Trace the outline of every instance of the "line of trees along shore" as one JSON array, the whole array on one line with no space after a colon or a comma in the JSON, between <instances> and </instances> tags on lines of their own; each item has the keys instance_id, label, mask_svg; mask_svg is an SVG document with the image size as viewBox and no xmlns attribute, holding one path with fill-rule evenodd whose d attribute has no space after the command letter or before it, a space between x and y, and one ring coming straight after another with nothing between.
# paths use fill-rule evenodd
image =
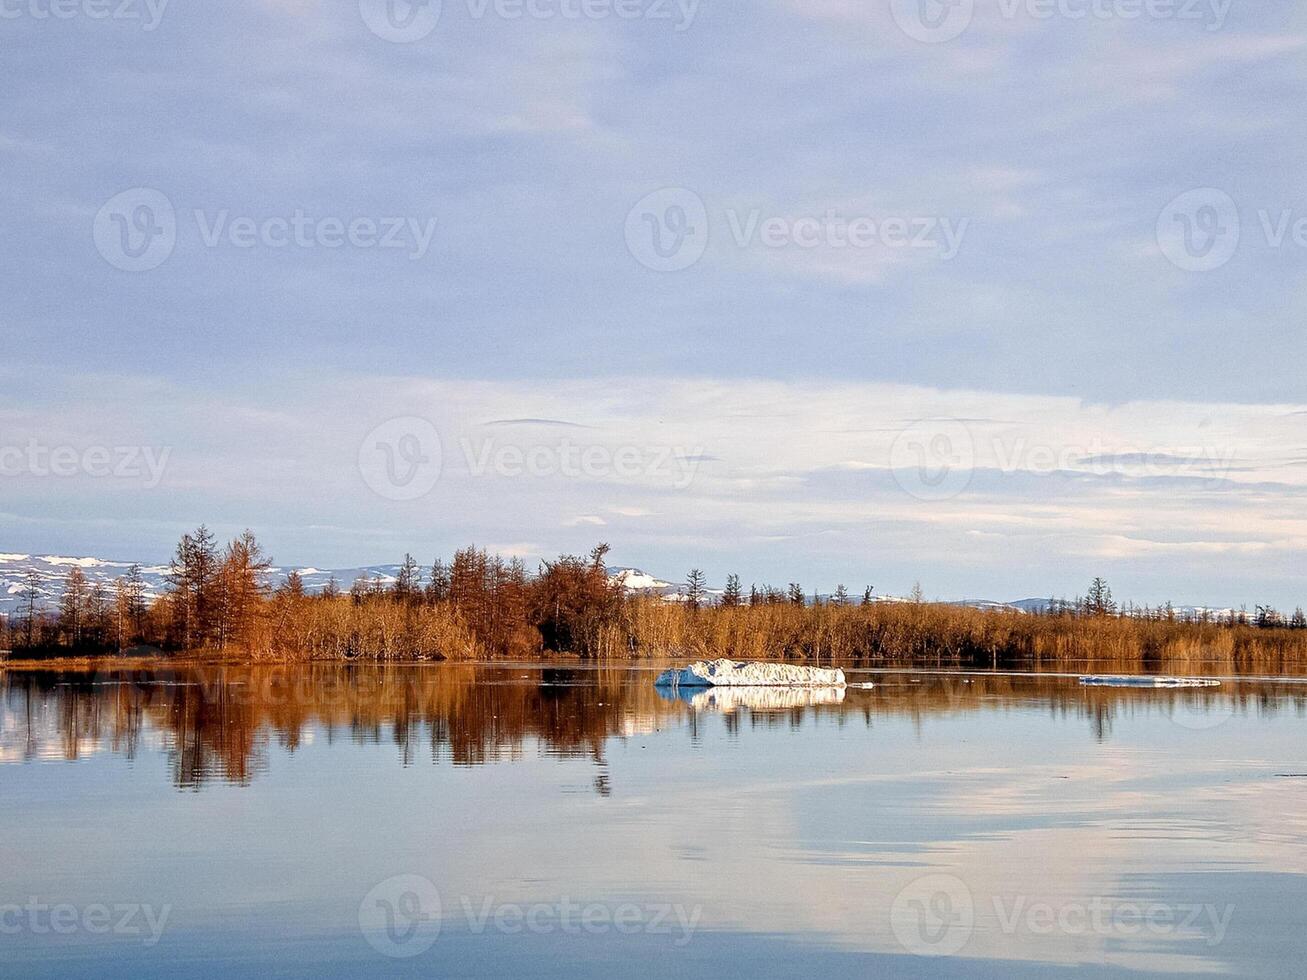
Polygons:
<instances>
[{"instance_id":1,"label":"line of trees along shore","mask_svg":"<svg viewBox=\"0 0 1307 980\"><path fill-rule=\"evenodd\" d=\"M830 597L808 596L800 585L743 587L738 576L730 575L723 593L710 593L703 572L692 569L677 601L629 592L606 569L607 545L599 545L587 556L562 556L530 572L523 563L470 547L424 568L409 554L393 579L370 578L309 593L295 571L274 588L269 581L272 562L249 530L222 547L204 526L181 539L171 563L166 593L150 601L138 567L109 586L89 584L80 568L70 570L58 610L40 609L34 572L0 642L18 656L94 655L151 648L162 654L201 652L249 660L435 660L518 659L564 655L591 659L685 657L723 657L892 666L932 666L1301 671L1307 668L1307 619L1299 609L1289 618L1268 607L1218 618L1182 619L1169 607L1147 610L1118 607L1105 580L1095 578L1086 596L1074 602L1051 599L1042 611L986 610L926 602L919 585L908 602L876 601L869 586L856 601L842 584Z\"/></svg>"}]
</instances>

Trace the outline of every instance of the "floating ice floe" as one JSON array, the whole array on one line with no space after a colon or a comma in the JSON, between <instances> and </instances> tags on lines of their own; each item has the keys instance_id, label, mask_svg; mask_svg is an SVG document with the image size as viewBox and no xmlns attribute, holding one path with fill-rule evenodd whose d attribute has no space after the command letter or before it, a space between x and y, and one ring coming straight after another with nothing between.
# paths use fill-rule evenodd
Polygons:
<instances>
[{"instance_id":1,"label":"floating ice floe","mask_svg":"<svg viewBox=\"0 0 1307 980\"><path fill-rule=\"evenodd\" d=\"M846 682L843 670L817 668L791 664L775 663L741 662L720 659L712 661L700 661L679 669L669 669L660 674L655 683L660 688L757 687L846 687Z\"/></svg>"},{"instance_id":2,"label":"floating ice floe","mask_svg":"<svg viewBox=\"0 0 1307 980\"><path fill-rule=\"evenodd\" d=\"M1080 684L1088 686L1166 688L1218 687L1221 682L1214 679L1148 676L1127 676L1089 675L1080 677Z\"/></svg>"},{"instance_id":3,"label":"floating ice floe","mask_svg":"<svg viewBox=\"0 0 1307 980\"><path fill-rule=\"evenodd\" d=\"M840 704L845 700L846 687L809 687L743 686L733 685L720 687L685 687L675 688L663 687L659 689L660 696L667 700L684 702L696 711L712 711L730 713L743 708L755 712L780 711Z\"/></svg>"}]
</instances>

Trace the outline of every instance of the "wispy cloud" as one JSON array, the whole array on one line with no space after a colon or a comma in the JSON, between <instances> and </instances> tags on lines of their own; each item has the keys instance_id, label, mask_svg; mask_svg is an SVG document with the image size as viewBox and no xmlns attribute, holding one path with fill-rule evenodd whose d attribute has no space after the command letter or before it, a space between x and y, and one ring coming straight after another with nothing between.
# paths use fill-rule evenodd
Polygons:
<instances>
[{"instance_id":1,"label":"wispy cloud","mask_svg":"<svg viewBox=\"0 0 1307 980\"><path fill-rule=\"evenodd\" d=\"M674 573L711 555L736 564L853 577L868 564L935 583L940 595L977 593L977 575L1009 594L1076 588L1085 567L1138 577L1130 594L1155 600L1174 593L1165 555L1209 553L1227 556L1219 569L1200 564L1187 574L1206 585L1196 600L1226 600L1231 581L1276 575L1293 580L1296 556L1307 548L1307 471L1291 465L1302 440L1292 405L1143 401L1107 406L1074 399L877 384L781 383L712 378L534 381L456 381L335 375L325 385L312 381L236 395L217 387L163 391L169 415L142 415L129 386L68 387L40 417L20 421L6 432L16 445L37 437L81 447L134 441L176 447L158 493L106 491L101 481L76 475L56 484L28 472L9 479L9 505L20 521L95 508L113 522L204 519L267 530L280 557L322 565L383 560L395 549L438 550L473 542L515 541L514 530L535 528L531 555L585 550L601 533L626 561ZM427 495L407 503L373 491L359 469L360 454L393 419L429 421L441 445L395 443L396 460L439 458L441 470ZM512 419L497 408L531 403L549 411L539 420L591 419L590 427L525 424L488 427L475 419ZM327 530L352 526L373 528L372 540L395 543L361 554L359 536ZM176 525L165 523L147 534L161 553ZM81 524L71 524L61 547L89 535ZM34 537L22 535L5 550L23 550ZM729 444L726 455L703 450Z\"/></svg>"}]
</instances>

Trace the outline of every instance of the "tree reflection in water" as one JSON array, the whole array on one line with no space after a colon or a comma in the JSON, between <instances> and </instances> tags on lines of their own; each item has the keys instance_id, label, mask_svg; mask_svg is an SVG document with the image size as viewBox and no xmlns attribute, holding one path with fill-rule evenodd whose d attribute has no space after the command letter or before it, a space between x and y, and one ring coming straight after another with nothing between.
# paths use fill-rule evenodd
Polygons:
<instances>
[{"instance_id":1,"label":"tree reflection in water","mask_svg":"<svg viewBox=\"0 0 1307 980\"><path fill-rule=\"evenodd\" d=\"M1162 690L1083 687L1073 678L1024 675L884 674L873 690L850 689L840 697L789 697L774 691L707 693L663 697L654 688L652 670L628 665L606 667L450 664L415 667L334 664L0 674L0 762L79 758L104 751L135 759L142 749L166 753L175 786L197 790L215 779L245 786L268 768L270 745L294 752L308 736L366 744L394 743L400 764L484 765L517 760L529 753L594 761L594 791L607 796L613 784L604 751L609 742L676 727L696 738L703 716L720 716L731 737L746 737L750 730L779 726L798 728L819 717L871 727L877 717L909 718L924 726L934 716L1022 707L1085 720L1094 738L1109 739L1115 718L1132 712L1182 713L1200 726L1235 713L1305 710L1307 701L1301 685L1229 681L1220 688Z\"/></svg>"}]
</instances>

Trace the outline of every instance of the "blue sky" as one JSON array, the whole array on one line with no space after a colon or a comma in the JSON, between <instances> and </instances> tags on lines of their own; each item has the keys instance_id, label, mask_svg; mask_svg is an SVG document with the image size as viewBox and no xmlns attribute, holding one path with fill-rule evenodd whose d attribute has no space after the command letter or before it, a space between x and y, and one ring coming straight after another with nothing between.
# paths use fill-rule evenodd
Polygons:
<instances>
[{"instance_id":1,"label":"blue sky","mask_svg":"<svg viewBox=\"0 0 1307 980\"><path fill-rule=\"evenodd\" d=\"M1286 3L1113 0L932 0L578 1L444 0L438 16L400 1L251 0L247 5L71 0L53 17L49 0L0 2L1 170L0 550L160 559L183 529L205 519L225 534L251 525L279 560L327 567L432 555L472 541L537 557L611 540L616 561L674 576L701 564L711 576L904 591L915 582L943 597L1074 594L1096 573L1139 601L1307 601L1307 397L1302 380L1307 200L1302 188L1307 11Z\"/></svg>"}]
</instances>

